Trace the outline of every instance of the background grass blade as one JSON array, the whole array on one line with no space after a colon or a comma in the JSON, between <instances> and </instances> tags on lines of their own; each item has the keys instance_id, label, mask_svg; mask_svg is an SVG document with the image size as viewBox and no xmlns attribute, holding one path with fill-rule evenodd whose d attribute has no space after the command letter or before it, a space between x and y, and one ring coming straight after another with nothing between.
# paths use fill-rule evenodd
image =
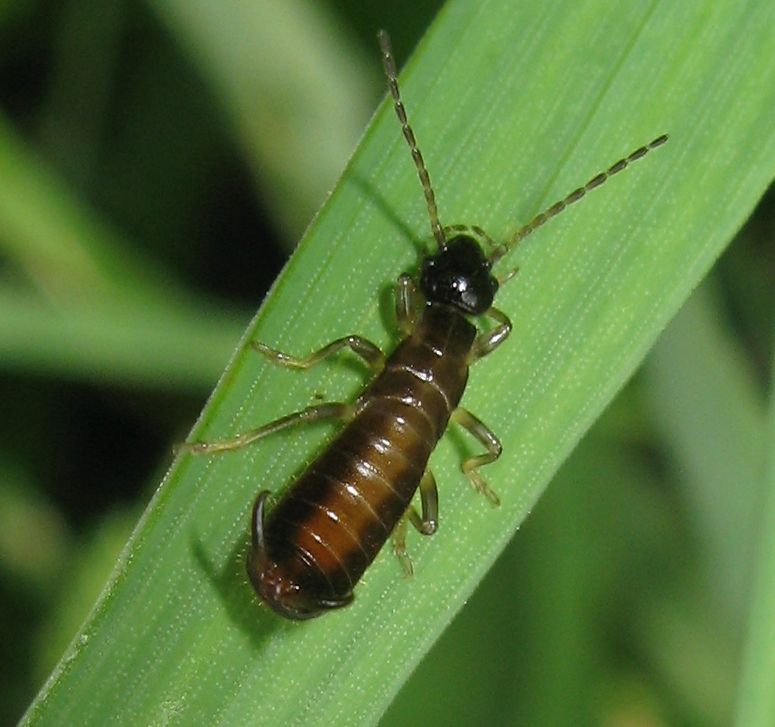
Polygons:
<instances>
[{"instance_id":1,"label":"background grass blade","mask_svg":"<svg viewBox=\"0 0 775 727\"><path fill-rule=\"evenodd\" d=\"M339 34L335 43L331 42L336 29L335 18L319 4L293 1L280 3L265 0L232 6L227 14L219 4L198 1L164 0L153 7L173 28L218 93L261 186L266 190L277 223L286 234L289 248L296 243L303 229L341 173L342 160L348 157L368 118L366 79L378 80L378 73L345 34ZM282 60L284 72L278 72L277 61Z\"/></svg>"},{"instance_id":2,"label":"background grass blade","mask_svg":"<svg viewBox=\"0 0 775 727\"><path fill-rule=\"evenodd\" d=\"M197 386L204 392L217 380L223 361L229 356L241 334L235 315L220 311L213 305L207 317L175 306L156 306L138 302L132 306L120 305L110 299L83 305L63 307L10 286L0 287L0 355L6 368L95 382L173 390L187 390Z\"/></svg>"},{"instance_id":3,"label":"background grass blade","mask_svg":"<svg viewBox=\"0 0 775 727\"><path fill-rule=\"evenodd\" d=\"M761 510L757 521L759 534L756 552L753 590L749 625L740 680L738 687L735 724L741 726L767 725L775 721L775 701L771 687L775 674L775 455L775 399L771 398L769 404L769 438L767 444L767 459L763 468ZM771 392L775 392L775 354L772 359L773 364Z\"/></svg>"},{"instance_id":4,"label":"background grass blade","mask_svg":"<svg viewBox=\"0 0 775 727\"><path fill-rule=\"evenodd\" d=\"M18 280L7 274L0 281L0 360L5 367L56 373L62 377L158 386L167 383L176 388L197 385L207 388L216 380L220 367L240 336L235 313L228 313L211 303L207 316L194 306L180 284L149 255L142 254L86 204L17 137L0 114L0 157L3 161L3 173L0 177L0 251Z\"/></svg>"},{"instance_id":5,"label":"background grass blade","mask_svg":"<svg viewBox=\"0 0 775 727\"><path fill-rule=\"evenodd\" d=\"M513 258L523 272L500 293L499 306L515 320L515 332L505 348L477 366L464 402L503 438L505 454L487 473L504 504L496 511L470 493L456 465L470 444L454 435L443 442L432 463L442 487L442 529L432 540L411 542L417 577L407 582L393 558L382 556L363 580L353 607L302 626L283 623L255 605L242 573L248 508L258 488L288 482L330 431L295 432L227 457L178 459L153 498L93 612L25 717L26 724L182 723L235 724L355 724L377 720L428 648L461 608L569 453L644 356L654 340L751 211L775 172L775 130L770 120L775 101L775 8L768 2L636 2L611 9L608 2L525 4L496 0L474 3L457 0L447 4L401 75L405 98L436 187L444 222L481 224L497 239L611 162L663 132L671 133L670 144L532 237ZM340 182L245 335L296 353L308 350L356 330L384 345L393 340L389 299L393 279L416 262L427 228L421 193L391 110L383 105ZM362 377L333 364L302 377L273 369L241 346L191 436L206 439L233 433L305 405L318 393L330 399L353 395Z\"/></svg>"},{"instance_id":6,"label":"background grass blade","mask_svg":"<svg viewBox=\"0 0 775 727\"><path fill-rule=\"evenodd\" d=\"M737 633L745 619L747 598L750 591L750 567L756 530L750 525L755 522L762 495L761 476L765 449L766 419L761 395L753 374L733 341L727 339L721 324L721 307L717 297L707 285L690 299L654 348L647 368L653 405L664 438L672 448L671 455L684 480L683 488L696 521L695 528L707 560L707 578L714 582L718 606L726 611L731 632ZM697 361L696 351L707 352L707 361Z\"/></svg>"}]
</instances>

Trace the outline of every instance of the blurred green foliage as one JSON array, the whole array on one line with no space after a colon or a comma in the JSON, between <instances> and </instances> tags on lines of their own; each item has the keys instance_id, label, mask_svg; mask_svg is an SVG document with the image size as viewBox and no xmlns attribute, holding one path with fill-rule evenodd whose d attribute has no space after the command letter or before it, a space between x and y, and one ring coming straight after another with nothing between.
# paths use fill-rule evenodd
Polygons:
<instances>
[{"instance_id":1,"label":"blurred green foliage","mask_svg":"<svg viewBox=\"0 0 775 727\"><path fill-rule=\"evenodd\" d=\"M286 255L332 186L383 92L373 43L374 28L389 24L399 58L406 58L440 3L392 3L389 19L381 2L346 2L302 5L291 20L298 42L291 49L272 44L279 5L267 4L267 22L252 29L254 46L231 45L229 29L207 20L218 4L173 2L146 5L118 0L66 0L60 3L30 1L4 4L0 22L0 469L0 723L20 717L89 610L169 457L169 443L183 437ZM384 724L723 725L731 723L746 632L759 633L749 621L766 460L775 280L775 196L769 195L631 382L579 447L473 598L419 667L384 718ZM289 69L279 92L267 67L275 64Z\"/></svg>"}]
</instances>

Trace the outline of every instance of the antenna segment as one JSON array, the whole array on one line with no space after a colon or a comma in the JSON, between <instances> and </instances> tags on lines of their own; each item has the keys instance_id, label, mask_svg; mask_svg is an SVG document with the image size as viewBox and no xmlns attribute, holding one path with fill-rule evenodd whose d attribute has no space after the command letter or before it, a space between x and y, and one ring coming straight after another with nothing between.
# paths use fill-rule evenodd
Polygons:
<instances>
[{"instance_id":1,"label":"antenna segment","mask_svg":"<svg viewBox=\"0 0 775 727\"><path fill-rule=\"evenodd\" d=\"M401 98L397 78L397 71L389 37L384 30L379 30L378 35L384 69L396 114L400 122L404 137L409 147L423 190L430 220L432 233L440 250L444 247L446 242L443 230L439 220L437 204L428 172L413 131L408 121L406 110Z\"/></svg>"},{"instance_id":2,"label":"antenna segment","mask_svg":"<svg viewBox=\"0 0 775 727\"><path fill-rule=\"evenodd\" d=\"M664 134L645 145L640 147L627 156L614 163L607 170L597 174L584 185L576 189L564 198L537 215L526 225L519 229L506 244L497 246L490 258L491 262L496 262L525 238L548 221L562 212L570 205L582 199L587 193L603 184L609 179L643 157L652 150L666 143L669 135Z\"/></svg>"}]
</instances>

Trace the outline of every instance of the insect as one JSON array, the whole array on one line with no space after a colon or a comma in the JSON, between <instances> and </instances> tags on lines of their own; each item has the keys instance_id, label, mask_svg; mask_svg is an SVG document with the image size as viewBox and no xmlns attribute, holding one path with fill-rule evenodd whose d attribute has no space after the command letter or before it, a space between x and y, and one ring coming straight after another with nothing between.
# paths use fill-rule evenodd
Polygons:
<instances>
[{"instance_id":1,"label":"insect","mask_svg":"<svg viewBox=\"0 0 775 727\"><path fill-rule=\"evenodd\" d=\"M382 31L378 35L389 92L424 193L435 249L424 256L418 278L403 273L397 281L395 307L402 340L387 358L375 344L355 334L340 338L302 359L255 342L251 346L275 365L305 370L346 348L361 357L375 374L356 401L318 403L230 439L182 444L182 448L195 453L214 453L238 449L291 426L331 419L341 420L345 426L269 510L267 490L261 491L253 505L246 573L259 597L278 614L293 620L308 619L351 603L355 585L390 536L407 575L413 571L406 549L407 522L425 536L436 532L438 520L437 486L427 461L451 420L469 432L483 447L485 452L465 459L461 468L475 488L497 506L499 500L480 474L481 467L499 458L502 444L484 423L460 405L471 365L496 350L509 336L511 321L492 304L499 286L517 272L498 278L492 272L493 265L538 227L667 140L666 134L637 149L538 215L503 244L496 243L479 226L441 225L433 187L399 92L396 68L387 34ZM472 320L481 315L494 321L489 330L480 331ZM420 513L411 503L419 489Z\"/></svg>"}]
</instances>

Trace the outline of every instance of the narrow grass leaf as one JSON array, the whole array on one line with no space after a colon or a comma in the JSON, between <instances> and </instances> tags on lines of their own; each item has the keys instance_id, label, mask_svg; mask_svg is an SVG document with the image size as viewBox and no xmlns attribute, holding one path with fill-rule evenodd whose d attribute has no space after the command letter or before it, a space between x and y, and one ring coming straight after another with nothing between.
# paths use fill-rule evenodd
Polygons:
<instances>
[{"instance_id":1,"label":"narrow grass leaf","mask_svg":"<svg viewBox=\"0 0 775 727\"><path fill-rule=\"evenodd\" d=\"M441 487L441 528L435 538L410 541L417 576L408 581L388 553L380 557L359 585L353 606L303 625L284 623L256 605L242 574L248 512L258 489L286 484L331 431L323 427L281 435L238 453L208 458L182 457L173 466L144 515L98 605L27 715L26 724L184 723L225 724L361 724L375 721L421 657L465 602L567 455L624 381L751 211L775 172L775 85L775 5L756 2L591 2L526 3L453 0L442 12L402 74L405 99L433 178L444 222L478 224L500 240L541 209L637 146L667 131L672 142L536 234L505 265L519 263L523 271L503 291L497 303L516 322L511 341L475 368L464 403L502 436L505 455L486 474L503 501L497 511L471 493L457 466L467 442L444 440L432 462ZM421 193L391 108L382 106L340 183L292 258L246 336L295 353L308 351L356 331L384 344L394 341L389 290L398 273L413 267L429 230ZM363 380L346 366L326 365L304 376L270 367L244 346L233 359L191 436L199 440L227 436L307 405L319 394L331 400L353 394Z\"/></svg>"}]
</instances>

